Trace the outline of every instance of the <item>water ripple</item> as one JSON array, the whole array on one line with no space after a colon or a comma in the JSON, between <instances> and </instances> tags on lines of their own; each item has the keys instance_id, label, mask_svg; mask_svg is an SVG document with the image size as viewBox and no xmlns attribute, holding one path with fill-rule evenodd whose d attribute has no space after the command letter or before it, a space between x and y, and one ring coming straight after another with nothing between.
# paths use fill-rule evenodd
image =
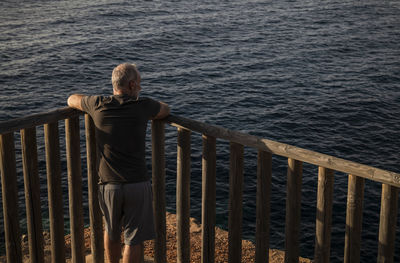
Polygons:
<instances>
[{"instance_id":1,"label":"water ripple","mask_svg":"<svg viewBox=\"0 0 400 263\"><path fill-rule=\"evenodd\" d=\"M323 5L313 0L265 2L260 0L220 2L210 1L137 1L133 3L117 0L113 1L57 1L26 2L2 1L0 7L0 121L66 105L65 98L73 92L110 94L110 70L118 63L129 61L137 63L143 77L143 96L151 96L169 103L176 114L340 157L398 172L400 116L400 7L397 1L329 1ZM271 201L271 246L281 248L284 244L284 207L286 176L286 162L284 158L274 157L274 173ZM313 256L315 205L316 167L305 166L303 184L301 256ZM362 262L376 259L376 237L380 189L375 184L366 186L366 201L363 227ZM332 262L342 262L347 176L336 174L332 243ZM244 238L254 239L255 205L254 201L256 152L246 148ZM218 166L217 224L226 228L229 147L224 141L218 142ZM201 209L201 138L193 137L192 198L192 215L199 217ZM168 153L167 159L168 209L174 210L176 132L172 129L167 131Z\"/></svg>"}]
</instances>

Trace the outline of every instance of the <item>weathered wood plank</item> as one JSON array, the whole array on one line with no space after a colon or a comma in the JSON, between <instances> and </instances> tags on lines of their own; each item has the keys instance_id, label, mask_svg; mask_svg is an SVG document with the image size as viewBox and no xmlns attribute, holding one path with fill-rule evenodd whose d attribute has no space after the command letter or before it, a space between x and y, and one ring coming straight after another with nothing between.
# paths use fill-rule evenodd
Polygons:
<instances>
[{"instance_id":1,"label":"weathered wood plank","mask_svg":"<svg viewBox=\"0 0 400 263\"><path fill-rule=\"evenodd\" d=\"M269 263L269 243L270 209L271 182L272 174L272 154L268 152L262 151L258 151L257 164L257 185L256 218L256 263Z\"/></svg>"},{"instance_id":2,"label":"weathered wood plank","mask_svg":"<svg viewBox=\"0 0 400 263\"><path fill-rule=\"evenodd\" d=\"M70 218L71 242L72 262L78 263L85 262L84 231L83 211L82 200L82 186L81 163L80 151L79 120L79 116L71 118L65 120L67 163L68 172L69 204Z\"/></svg>"},{"instance_id":3,"label":"weathered wood plank","mask_svg":"<svg viewBox=\"0 0 400 263\"><path fill-rule=\"evenodd\" d=\"M380 219L379 234L378 255L377 262L384 263L389 263L393 262L395 247L396 227L397 219L398 201L399 189L390 185L382 184L381 206Z\"/></svg>"},{"instance_id":4,"label":"weathered wood plank","mask_svg":"<svg viewBox=\"0 0 400 263\"><path fill-rule=\"evenodd\" d=\"M190 189L191 157L191 133L189 130L178 128L178 138L177 161L177 175L176 198L177 220L177 262L182 263L190 263Z\"/></svg>"},{"instance_id":5,"label":"weathered wood plank","mask_svg":"<svg viewBox=\"0 0 400 263\"><path fill-rule=\"evenodd\" d=\"M318 182L317 204L316 221L316 233L315 246L314 261L317 263L328 263L330 260L331 228L332 216L333 194L334 171L323 167L319 167Z\"/></svg>"},{"instance_id":6,"label":"weathered wood plank","mask_svg":"<svg viewBox=\"0 0 400 263\"><path fill-rule=\"evenodd\" d=\"M87 114L85 114L85 127L86 139L87 161L88 185L89 211L90 222L91 230L91 251L92 257L94 262L104 262L104 254L103 231L103 225L102 216L99 204L98 195L98 183L99 179L96 167L96 162L97 158L96 153L95 127L92 118Z\"/></svg>"},{"instance_id":7,"label":"weathered wood plank","mask_svg":"<svg viewBox=\"0 0 400 263\"><path fill-rule=\"evenodd\" d=\"M201 263L213 263L215 259L215 232L216 210L216 141L215 137L207 136L203 135L202 177L202 248Z\"/></svg>"},{"instance_id":8,"label":"weathered wood plank","mask_svg":"<svg viewBox=\"0 0 400 263\"><path fill-rule=\"evenodd\" d=\"M362 225L362 215L364 191L364 178L358 177L354 175L349 174L348 179L348 195L347 199L346 220L345 250L344 255L344 263L355 263L360 262L361 233Z\"/></svg>"},{"instance_id":9,"label":"weathered wood plank","mask_svg":"<svg viewBox=\"0 0 400 263\"><path fill-rule=\"evenodd\" d=\"M30 262L35 263L44 262L43 239L43 234L40 198L40 184L38 172L38 160L37 153L36 132L36 128L28 128L21 131L21 136L22 156L24 179L24 183L26 206L26 210L28 234L28 242L29 246Z\"/></svg>"},{"instance_id":10,"label":"weathered wood plank","mask_svg":"<svg viewBox=\"0 0 400 263\"><path fill-rule=\"evenodd\" d=\"M61 183L61 174L60 153L59 134L58 123L56 122L44 124L45 138L46 160L47 181L49 206L50 233L51 235L51 247L52 263L65 262L64 224L63 201Z\"/></svg>"},{"instance_id":11,"label":"weathered wood plank","mask_svg":"<svg viewBox=\"0 0 400 263\"><path fill-rule=\"evenodd\" d=\"M19 263L22 262L20 229L19 225L18 206L17 181L16 168L14 137L14 133L0 134L0 166L2 190L3 214L4 220L5 242L7 262Z\"/></svg>"},{"instance_id":12,"label":"weathered wood plank","mask_svg":"<svg viewBox=\"0 0 400 263\"><path fill-rule=\"evenodd\" d=\"M302 162L300 161L289 158L288 160L287 183L286 213L285 236L286 236L285 245L285 262L299 262L299 245L300 227L301 205L301 195L302 173Z\"/></svg>"},{"instance_id":13,"label":"weathered wood plank","mask_svg":"<svg viewBox=\"0 0 400 263\"><path fill-rule=\"evenodd\" d=\"M229 205L228 236L228 262L233 263L240 263L242 254L241 255L242 249L242 212L243 202L242 198L243 194L243 172L244 166L243 153L244 155L243 145L230 142L230 178Z\"/></svg>"},{"instance_id":14,"label":"weathered wood plank","mask_svg":"<svg viewBox=\"0 0 400 263\"><path fill-rule=\"evenodd\" d=\"M400 187L400 174L349 161L342 159L289 145L269 140L216 126L177 116L171 115L164 120L168 122L172 125L185 128L194 131L241 144L252 147L278 155L294 159L349 174L353 174L358 176L398 187ZM82 112L81 112L68 107L62 108L50 112L37 114L4 122L0 122L0 134L19 130L25 128L31 127L75 116L82 114Z\"/></svg>"},{"instance_id":15,"label":"weathered wood plank","mask_svg":"<svg viewBox=\"0 0 400 263\"><path fill-rule=\"evenodd\" d=\"M365 178L399 187L400 187L400 174L349 161L339 158L304 149L286 144L265 139L255 136L239 132L226 129L218 126L212 125L181 117L171 115L165 120L174 126L181 127L204 134L234 142L247 146L253 147L261 150L270 152L273 154L293 159L338 171L359 176Z\"/></svg>"},{"instance_id":16,"label":"weathered wood plank","mask_svg":"<svg viewBox=\"0 0 400 263\"><path fill-rule=\"evenodd\" d=\"M18 131L22 129L35 127L41 125L48 123L55 122L80 115L83 112L67 107L61 108L51 111L42 113L34 114L24 117L1 122L0 123L0 134Z\"/></svg>"},{"instance_id":17,"label":"weathered wood plank","mask_svg":"<svg viewBox=\"0 0 400 263\"><path fill-rule=\"evenodd\" d=\"M153 194L153 204L155 221L156 237L154 244L154 259L156 263L162 263L166 262L166 211L165 188L165 138L164 123L159 120L152 120L152 172Z\"/></svg>"}]
</instances>

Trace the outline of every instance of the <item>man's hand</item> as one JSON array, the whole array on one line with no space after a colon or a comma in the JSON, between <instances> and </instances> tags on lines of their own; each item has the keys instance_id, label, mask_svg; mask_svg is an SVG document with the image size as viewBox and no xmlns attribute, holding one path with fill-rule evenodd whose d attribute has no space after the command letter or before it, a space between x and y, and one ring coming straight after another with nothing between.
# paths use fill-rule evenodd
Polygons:
<instances>
[{"instance_id":1,"label":"man's hand","mask_svg":"<svg viewBox=\"0 0 400 263\"><path fill-rule=\"evenodd\" d=\"M81 104L82 97L84 97L84 95L80 94L74 94L70 96L69 97L67 102L68 104L68 106L79 110L83 111Z\"/></svg>"},{"instance_id":2,"label":"man's hand","mask_svg":"<svg viewBox=\"0 0 400 263\"><path fill-rule=\"evenodd\" d=\"M152 119L162 119L169 115L170 114L170 110L169 106L165 103L163 102L159 102L160 104L160 109L159 113Z\"/></svg>"}]
</instances>

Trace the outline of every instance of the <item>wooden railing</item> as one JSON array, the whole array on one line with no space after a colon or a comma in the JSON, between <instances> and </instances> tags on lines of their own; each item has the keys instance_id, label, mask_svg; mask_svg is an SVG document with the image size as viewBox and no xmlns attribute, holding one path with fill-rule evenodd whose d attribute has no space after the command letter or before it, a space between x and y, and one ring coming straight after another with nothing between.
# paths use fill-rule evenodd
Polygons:
<instances>
[{"instance_id":1,"label":"wooden railing","mask_svg":"<svg viewBox=\"0 0 400 263\"><path fill-rule=\"evenodd\" d=\"M329 262L333 195L334 171L349 174L344 262L360 262L360 249L364 180L366 179L382 183L381 207L378 252L377 262L393 262L395 233L400 182L400 174L368 166L250 135L176 116L169 116L166 120L152 122L152 175L156 232L154 261L158 263L166 262L165 144L164 123L176 126L178 131L176 204L177 210L177 262L190 262L190 238L189 227L190 201L191 131L202 134L203 145L202 164L202 262L214 262L216 202L216 138L230 141L230 176L228 238L228 262L241 262L242 219L242 206L244 146L258 149L257 168L256 248L255 255L255 262L268 262L269 236L270 192L273 154L288 158L285 236L285 262L298 262L302 171L303 162L319 166L314 262ZM64 224L62 206L61 177L59 131L58 121L65 119L65 125L71 234L72 238L71 250L73 262L85 262L84 249L81 160L80 152L79 119L81 112L67 108L0 123L0 161L7 262L22 262L20 230L18 216L17 178L14 139L14 132L21 130L22 155L28 228L28 241L31 262L43 262L43 241L36 139L36 126L44 125L52 262L65 262ZM94 262L104 262L102 228L102 220L98 205L97 194L97 182L94 128L91 117L85 116L90 226L92 230L91 247Z\"/></svg>"}]
</instances>

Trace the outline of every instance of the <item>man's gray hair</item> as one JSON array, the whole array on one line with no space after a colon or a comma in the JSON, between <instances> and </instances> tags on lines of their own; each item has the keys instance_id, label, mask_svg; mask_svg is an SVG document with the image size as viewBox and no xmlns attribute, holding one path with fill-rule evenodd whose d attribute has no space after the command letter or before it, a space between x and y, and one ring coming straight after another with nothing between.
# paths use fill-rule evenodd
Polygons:
<instances>
[{"instance_id":1,"label":"man's gray hair","mask_svg":"<svg viewBox=\"0 0 400 263\"><path fill-rule=\"evenodd\" d=\"M121 64L114 68L113 72L112 73L112 84L114 89L117 90L122 90L128 88L129 82L130 81L134 80L135 82L138 78L138 73L137 68L135 64L125 63Z\"/></svg>"}]
</instances>

